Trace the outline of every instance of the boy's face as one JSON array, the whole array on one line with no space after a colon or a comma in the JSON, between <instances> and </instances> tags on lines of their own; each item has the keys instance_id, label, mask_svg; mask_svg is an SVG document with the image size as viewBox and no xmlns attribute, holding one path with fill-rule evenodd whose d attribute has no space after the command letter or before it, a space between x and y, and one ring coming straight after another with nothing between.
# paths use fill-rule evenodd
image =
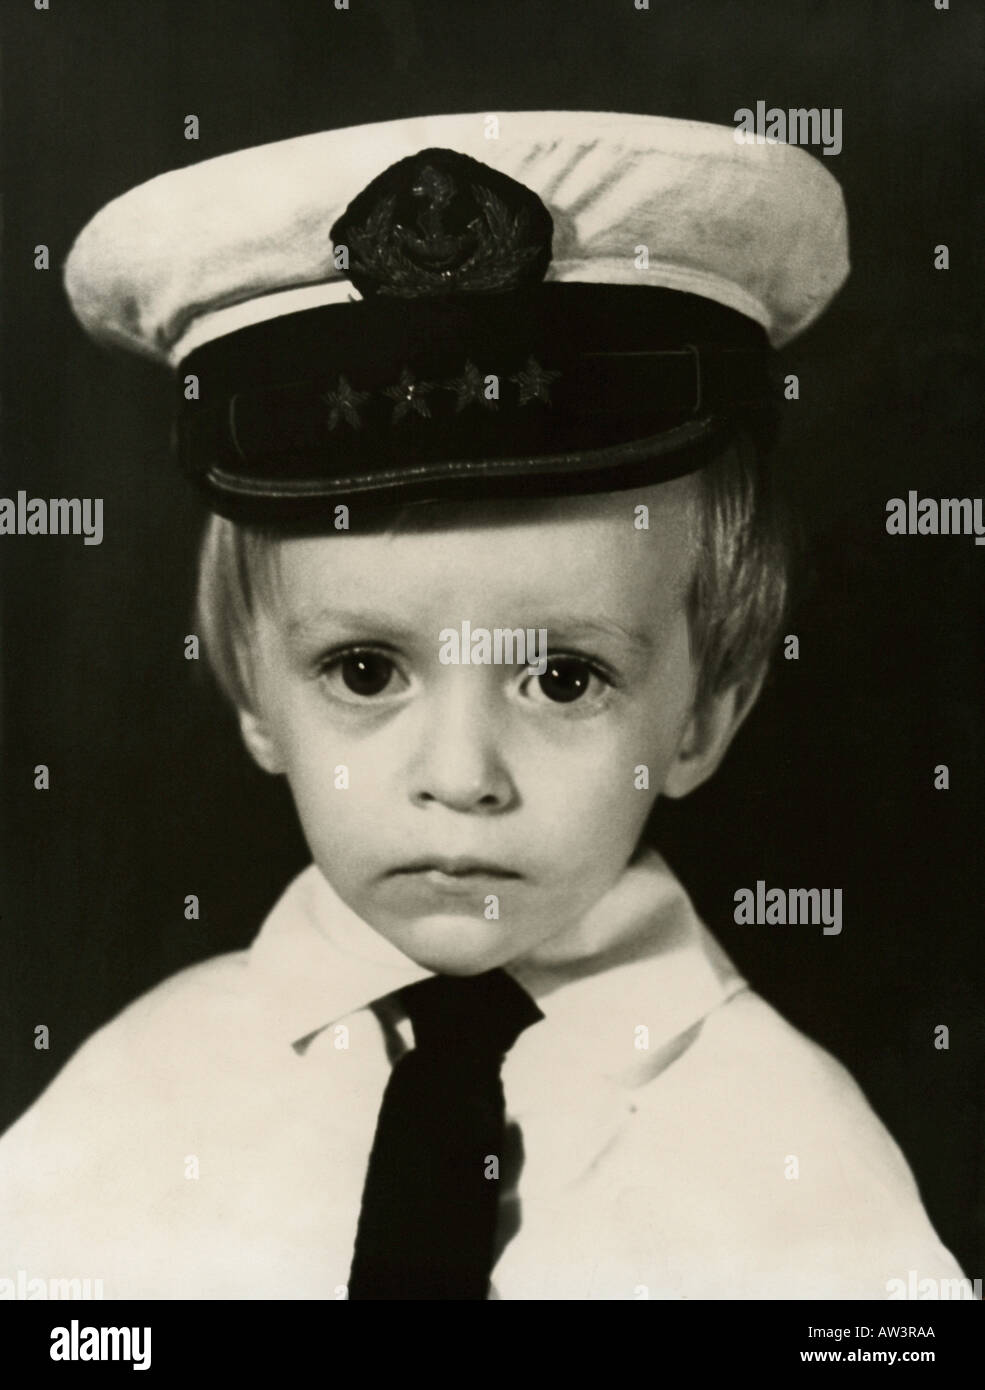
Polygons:
<instances>
[{"instance_id":1,"label":"boy's face","mask_svg":"<svg viewBox=\"0 0 985 1390\"><path fill-rule=\"evenodd\" d=\"M242 718L248 743L264 767L286 774L314 860L346 904L403 952L431 970L470 975L513 961L573 924L614 883L633 854L647 816L686 742L693 685L685 601L695 562L693 480L685 479L628 493L496 506L468 524L418 532L289 539L279 545L277 599L258 619L254 651L256 707ZM516 664L443 664L441 630L460 630L465 620L475 629L547 629L548 667L541 677ZM649 530L635 529L634 508L642 501L649 505ZM638 789L640 764L648 769L648 789Z\"/></svg>"}]
</instances>

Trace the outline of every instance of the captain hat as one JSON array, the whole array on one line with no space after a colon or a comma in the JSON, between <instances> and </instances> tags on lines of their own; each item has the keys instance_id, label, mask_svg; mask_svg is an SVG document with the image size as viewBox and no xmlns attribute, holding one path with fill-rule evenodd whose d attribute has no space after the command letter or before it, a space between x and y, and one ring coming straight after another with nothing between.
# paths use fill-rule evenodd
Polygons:
<instances>
[{"instance_id":1,"label":"captain hat","mask_svg":"<svg viewBox=\"0 0 985 1390\"><path fill-rule=\"evenodd\" d=\"M80 233L65 263L65 285L76 316L93 338L156 358L177 373L175 445L182 466L217 512L247 520L310 519L340 501L378 503L449 497L613 490L680 475L700 466L737 429L769 432L771 351L791 341L824 310L848 274L847 227L841 188L819 161L793 146L739 142L734 128L653 116L539 111L423 117L326 131L226 155L156 177L107 204Z\"/></svg>"}]
</instances>

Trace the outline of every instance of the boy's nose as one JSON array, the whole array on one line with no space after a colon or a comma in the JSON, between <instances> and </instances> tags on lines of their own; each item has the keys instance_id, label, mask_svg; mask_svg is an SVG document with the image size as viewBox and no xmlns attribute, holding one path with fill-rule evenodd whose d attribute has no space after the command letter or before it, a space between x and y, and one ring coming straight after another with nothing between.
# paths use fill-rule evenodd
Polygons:
<instances>
[{"instance_id":1,"label":"boy's nose","mask_svg":"<svg viewBox=\"0 0 985 1390\"><path fill-rule=\"evenodd\" d=\"M471 672L457 672L423 714L422 726L409 766L411 800L418 805L441 804L453 810L492 813L507 809L517 798L516 788L503 757L501 729L491 703Z\"/></svg>"}]
</instances>

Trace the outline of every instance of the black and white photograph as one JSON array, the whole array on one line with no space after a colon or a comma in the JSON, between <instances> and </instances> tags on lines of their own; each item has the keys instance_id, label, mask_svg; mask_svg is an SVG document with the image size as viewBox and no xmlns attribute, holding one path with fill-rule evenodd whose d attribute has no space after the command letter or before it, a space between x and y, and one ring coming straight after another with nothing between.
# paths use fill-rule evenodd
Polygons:
<instances>
[{"instance_id":1,"label":"black and white photograph","mask_svg":"<svg viewBox=\"0 0 985 1390\"><path fill-rule=\"evenodd\" d=\"M367 1301L684 1301L745 1318L759 1305L795 1304L782 1363L945 1361L933 1321L943 1303L981 1301L985 1258L985 1052L982 842L985 814L985 393L982 380L985 10L967 0L794 0L784 6L716 1L258 0L3 0L3 236L0 455L0 863L0 1301L46 1305L32 1356L154 1367L155 1305L232 1305Z\"/></svg>"}]
</instances>

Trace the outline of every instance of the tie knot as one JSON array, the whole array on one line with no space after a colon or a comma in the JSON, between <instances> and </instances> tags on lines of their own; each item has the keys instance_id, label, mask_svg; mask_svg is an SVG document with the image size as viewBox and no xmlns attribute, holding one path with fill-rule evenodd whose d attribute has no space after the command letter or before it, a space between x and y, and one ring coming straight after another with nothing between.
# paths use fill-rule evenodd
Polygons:
<instances>
[{"instance_id":1,"label":"tie knot","mask_svg":"<svg viewBox=\"0 0 985 1390\"><path fill-rule=\"evenodd\" d=\"M501 968L478 975L464 977L436 975L400 990L399 997L413 1025L416 1048L429 1050L453 1048L464 1054L503 1054L510 1049L521 1032L544 1017L528 993Z\"/></svg>"}]
</instances>

